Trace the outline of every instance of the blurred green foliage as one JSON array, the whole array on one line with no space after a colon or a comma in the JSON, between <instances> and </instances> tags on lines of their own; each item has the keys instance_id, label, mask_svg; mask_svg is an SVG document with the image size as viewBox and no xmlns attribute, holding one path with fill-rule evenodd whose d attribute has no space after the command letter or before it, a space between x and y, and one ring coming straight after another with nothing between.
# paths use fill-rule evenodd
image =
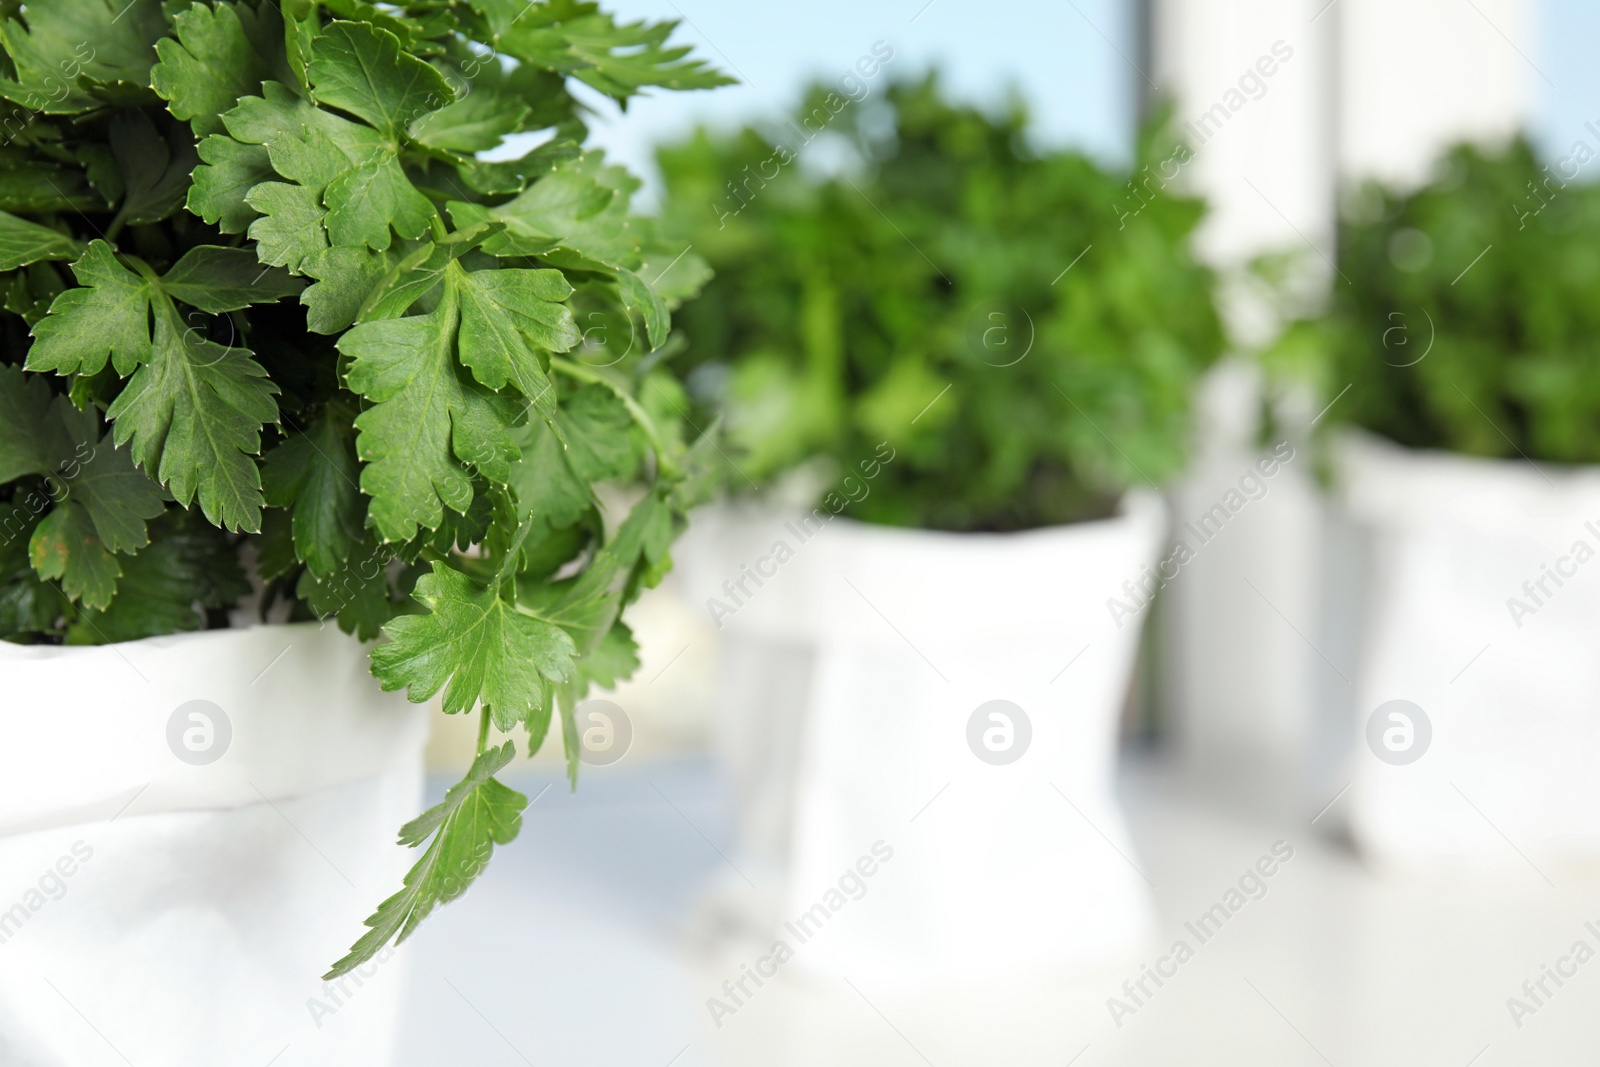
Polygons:
<instances>
[{"instance_id":1,"label":"blurred green foliage","mask_svg":"<svg viewBox=\"0 0 1600 1067\"><path fill-rule=\"evenodd\" d=\"M1578 463L1600 462L1600 188L1575 182L1592 153L1587 147L1553 165L1541 165L1528 142L1519 139L1498 150L1459 145L1446 154L1430 184L1407 194L1367 185L1351 196L1340 220L1338 266L1326 314L1295 323L1267 355L1277 370L1315 379L1326 404L1348 386L1327 420L1354 423L1403 445L1483 455Z\"/></svg>"},{"instance_id":2,"label":"blurred green foliage","mask_svg":"<svg viewBox=\"0 0 1600 1067\"><path fill-rule=\"evenodd\" d=\"M897 454L851 514L871 522L958 530L1012 530L1104 516L1126 486L1170 477L1186 458L1192 387L1223 346L1210 275L1187 251L1203 207L1164 188L1191 157L1152 126L1142 135L1133 171L1111 170L1078 153L1031 149L1020 104L995 116L947 101L936 74L882 88L869 84L856 101L814 86L791 122L720 135L704 130L657 156L667 185L668 222L716 271L701 297L674 318L684 329L697 397L724 418L735 464L755 484L817 456L847 470L887 440Z\"/></svg>"}]
</instances>

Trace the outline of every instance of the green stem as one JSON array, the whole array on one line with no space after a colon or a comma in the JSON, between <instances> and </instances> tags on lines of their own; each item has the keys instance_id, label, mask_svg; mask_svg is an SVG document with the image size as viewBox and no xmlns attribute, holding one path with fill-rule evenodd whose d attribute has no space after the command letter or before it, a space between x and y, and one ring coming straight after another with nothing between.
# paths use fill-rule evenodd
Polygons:
<instances>
[{"instance_id":1,"label":"green stem","mask_svg":"<svg viewBox=\"0 0 1600 1067\"><path fill-rule=\"evenodd\" d=\"M551 367L575 379L604 386L612 391L622 402L649 440L657 458L658 470L662 476L675 480L682 477L683 472L671 456L654 422L634 397L608 378L589 368L561 357L551 356Z\"/></svg>"},{"instance_id":2,"label":"green stem","mask_svg":"<svg viewBox=\"0 0 1600 1067\"><path fill-rule=\"evenodd\" d=\"M486 751L490 722L489 713L487 707L480 707L480 722L476 750L477 754L481 754Z\"/></svg>"}]
</instances>

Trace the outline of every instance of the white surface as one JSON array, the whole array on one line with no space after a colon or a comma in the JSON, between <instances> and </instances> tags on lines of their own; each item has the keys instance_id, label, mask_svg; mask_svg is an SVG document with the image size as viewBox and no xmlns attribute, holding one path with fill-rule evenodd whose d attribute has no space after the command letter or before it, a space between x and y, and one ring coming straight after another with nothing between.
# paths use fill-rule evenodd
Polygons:
<instances>
[{"instance_id":1,"label":"white surface","mask_svg":"<svg viewBox=\"0 0 1600 1067\"><path fill-rule=\"evenodd\" d=\"M0 711L0 826L0 1062L9 1067L211 1067L224 1063L311 1067L388 1064L402 985L393 959L331 994L316 978L361 934L360 920L399 886L408 856L392 844L395 830L419 811L425 709L380 691L366 672L366 650L334 629L308 625L208 632L95 648L0 648L0 668L9 698ZM217 761L200 767L181 761L167 743L172 711L195 698L212 701L232 725L232 740Z\"/></svg>"},{"instance_id":2,"label":"white surface","mask_svg":"<svg viewBox=\"0 0 1600 1067\"><path fill-rule=\"evenodd\" d=\"M401 694L383 694L370 674L365 648L330 624L304 623L172 635L96 647L0 645L0 672L5 676L6 698L0 710L0 835L61 823L106 821L138 796L137 813L242 807L375 776L410 758L425 740L426 715ZM231 721L232 736L226 757L203 767L177 760L167 742L168 719L179 706L198 699L216 704Z\"/></svg>"},{"instance_id":3,"label":"white surface","mask_svg":"<svg viewBox=\"0 0 1600 1067\"><path fill-rule=\"evenodd\" d=\"M481 885L433 918L413 942L412 990L401 1060L406 1067L469 1063L482 1067L654 1065L680 1067L928 1067L1146 1067L1151 1064L1376 1067L1590 1064L1600 1036L1600 964L1591 960L1517 1027L1505 1003L1582 938L1600 948L1583 923L1600 920L1600 886L1560 877L1554 890L1533 875L1489 884L1461 878L1433 883L1381 876L1318 833L1346 801L1311 825L1304 813L1274 817L1266 806L1232 807L1191 790L1160 766L1125 766L1120 792L1160 911L1155 948L1120 967L1079 982L1001 983L955 998L902 998L858 978L855 987L770 982L718 1030L704 1005L740 969L699 956L678 938L694 911L697 886L722 878L731 841L731 790L707 762L629 763L587 777L574 796L553 776L513 782L531 796L554 786L529 812L522 840L498 855ZM1121 1027L1115 1027L1105 1003L1177 938L1280 839L1295 855L1268 880L1266 896L1247 905Z\"/></svg>"},{"instance_id":4,"label":"white surface","mask_svg":"<svg viewBox=\"0 0 1600 1067\"><path fill-rule=\"evenodd\" d=\"M740 778L774 810L760 813L787 842L753 841L750 849L785 876L765 915L751 916L758 959L778 941L795 954L793 968L905 986L948 982L1020 967L1050 969L1095 963L1142 937L1149 924L1144 882L1135 865L1105 849L1107 839L1128 852L1126 833L1109 788L1112 759L1140 629L1128 589L1148 575L1165 532L1165 511L1155 493L1132 493L1119 518L1014 534L960 534L875 527L836 517L800 541L798 520L725 508L706 512L677 554L690 595L742 603L723 625L743 640L723 648L725 701L735 712L732 734L768 743L741 749ZM1027 716L1012 738L1032 732L1021 758L1001 766L980 762L969 747L969 719L981 705L1008 700ZM749 562L771 573L746 598L724 594L720 579ZM1128 602L1121 619L1109 608L1113 597ZM797 655L793 670L774 660ZM808 936L826 923L827 939ZM755 669L737 658L757 655ZM791 797L772 797L780 783Z\"/></svg>"},{"instance_id":5,"label":"white surface","mask_svg":"<svg viewBox=\"0 0 1600 1067\"><path fill-rule=\"evenodd\" d=\"M630 755L614 767L584 768L575 794L560 771L506 777L531 800L518 841L497 851L487 871L463 898L435 912L400 952L409 964L409 989L397 1067L525 1067L529 1064L595 1067L635 1064L652 1067L707 1067L705 1050L691 1047L701 1010L676 947L677 932L689 922L703 886L730 869L719 855L730 848L731 804L723 781L706 760L659 762L636 761ZM454 778L430 780L430 802L441 797Z\"/></svg>"},{"instance_id":6,"label":"white surface","mask_svg":"<svg viewBox=\"0 0 1600 1067\"><path fill-rule=\"evenodd\" d=\"M1242 774L1282 783L1301 782L1309 743L1313 682L1327 674L1339 680L1304 637L1316 629L1320 592L1316 567L1321 547L1321 495L1313 479L1314 456L1301 444L1277 440L1264 449L1255 440L1259 397L1257 376L1242 363L1228 363L1209 375L1199 403L1199 446L1189 473L1172 492L1175 531L1196 554L1163 590L1162 629L1169 682L1167 707L1170 737L1195 771L1223 781ZM1219 524L1213 509L1235 505L1221 530L1201 536L1183 529L1212 514L1207 531ZM1265 456L1289 455L1266 477L1257 465Z\"/></svg>"},{"instance_id":7,"label":"white surface","mask_svg":"<svg viewBox=\"0 0 1600 1067\"><path fill-rule=\"evenodd\" d=\"M1180 188L1205 197L1212 208L1195 244L1198 254L1221 271L1221 307L1235 342L1247 351L1275 336L1280 308L1243 274L1244 264L1258 255L1287 253L1298 257L1296 280L1309 292L1320 292L1333 276L1336 166L1336 96L1343 69L1335 52L1337 7L1323 14L1327 0L1153 0L1156 81L1176 97L1177 119L1195 148L1195 158L1181 169ZM1284 781L1296 776L1305 757L1310 684L1321 664L1297 633L1315 622L1318 515L1303 456L1269 480L1266 498L1247 503L1183 570L1164 593L1168 721L1194 767L1222 780L1242 770ZM1258 375L1246 359L1215 367L1197 398L1196 446L1190 470L1174 491L1175 523L1193 520L1221 501L1261 457L1256 437L1261 396Z\"/></svg>"},{"instance_id":8,"label":"white surface","mask_svg":"<svg viewBox=\"0 0 1600 1067\"><path fill-rule=\"evenodd\" d=\"M1232 269L1265 252L1290 251L1305 254L1316 281L1329 273L1322 257L1332 256L1335 142L1332 126L1336 79L1332 24L1326 17L1313 22L1326 0L1153 0L1154 81L1176 100L1176 119L1196 158L1182 168L1181 186L1208 199L1212 209L1197 238L1197 251L1209 262ZM1224 309L1248 344L1270 337L1270 318L1258 302L1231 290Z\"/></svg>"},{"instance_id":9,"label":"white surface","mask_svg":"<svg viewBox=\"0 0 1600 1067\"><path fill-rule=\"evenodd\" d=\"M1424 183L1441 151L1459 140L1503 141L1530 122L1538 96L1536 90L1553 88L1536 65L1542 60L1537 23L1539 0L1342 0L1323 20L1337 27L1341 69L1338 129L1342 174L1406 186Z\"/></svg>"},{"instance_id":10,"label":"white surface","mask_svg":"<svg viewBox=\"0 0 1600 1067\"><path fill-rule=\"evenodd\" d=\"M1403 450L1373 438L1348 438L1339 463L1346 504L1355 521L1373 531L1375 560L1361 670L1355 681L1357 724L1350 799L1354 831L1367 846L1397 865L1490 864L1527 874L1530 862L1556 881L1563 866L1600 867L1600 780L1592 760L1600 733L1600 681L1594 648L1600 612L1600 472ZM1397 697L1417 703L1432 721L1432 745L1417 763L1393 768L1369 757L1361 731L1372 709ZM1571 573L1556 580L1545 576L1556 566ZM1530 610L1512 614L1512 597ZM1523 586L1544 579L1543 590Z\"/></svg>"}]
</instances>

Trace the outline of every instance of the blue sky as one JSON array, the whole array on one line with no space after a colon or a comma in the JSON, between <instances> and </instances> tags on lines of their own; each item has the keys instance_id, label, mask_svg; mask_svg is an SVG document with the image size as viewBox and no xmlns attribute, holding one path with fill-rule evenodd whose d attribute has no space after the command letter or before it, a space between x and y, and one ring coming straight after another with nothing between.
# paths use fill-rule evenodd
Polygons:
<instances>
[{"instance_id":1,"label":"blue sky","mask_svg":"<svg viewBox=\"0 0 1600 1067\"><path fill-rule=\"evenodd\" d=\"M607 5L624 18L682 19L676 40L695 45L699 53L742 79L742 84L710 92L654 94L634 102L625 116L602 101L592 142L640 173L650 174L650 144L680 135L699 122L730 125L786 109L809 77L837 78L880 39L897 53L885 74L905 74L939 62L957 94L969 100L1000 102L1011 87L1021 90L1033 110L1036 141L1078 147L1109 161L1124 159L1130 150L1139 79L1133 0L814 0L806 4L780 4L764 0L612 0ZM1551 158L1563 155L1591 119L1600 127L1600 66L1593 53L1600 36L1600 3L1595 0L1539 0L1539 45L1530 59L1542 74L1528 71L1539 97L1529 129Z\"/></svg>"},{"instance_id":2,"label":"blue sky","mask_svg":"<svg viewBox=\"0 0 1600 1067\"><path fill-rule=\"evenodd\" d=\"M935 61L945 68L955 91L966 100L999 101L1011 85L1025 93L1034 114L1036 138L1043 143L1076 145L1109 160L1124 158L1131 148L1137 98L1132 0L910 0L813 0L802 5L766 0L610 0L607 6L623 18L683 19L676 40L686 43L744 83L710 92L657 94L631 104L625 117L605 107L592 141L641 173L648 173L649 143L681 134L700 121L729 125L791 106L809 76L837 79L880 39L896 50L894 59L879 77L918 71Z\"/></svg>"},{"instance_id":3,"label":"blue sky","mask_svg":"<svg viewBox=\"0 0 1600 1067\"><path fill-rule=\"evenodd\" d=\"M1591 148L1600 148L1594 135L1584 130L1585 123L1593 121L1600 128L1600 63L1595 56L1596 46L1600 44L1600 4L1594 0L1542 0L1539 54L1530 58L1552 85L1536 74L1532 75L1539 92L1539 104L1532 124L1535 137L1547 156L1563 157L1576 139L1588 140Z\"/></svg>"}]
</instances>

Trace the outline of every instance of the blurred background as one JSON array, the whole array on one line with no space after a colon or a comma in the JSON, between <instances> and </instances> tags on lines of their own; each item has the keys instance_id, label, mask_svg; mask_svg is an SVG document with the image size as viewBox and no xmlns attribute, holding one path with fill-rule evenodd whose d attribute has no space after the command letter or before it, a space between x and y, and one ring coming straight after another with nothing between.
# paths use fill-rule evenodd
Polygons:
<instances>
[{"instance_id":1,"label":"blurred background","mask_svg":"<svg viewBox=\"0 0 1600 1067\"><path fill-rule=\"evenodd\" d=\"M631 613L642 666L607 699L628 740L569 789L550 748L509 780L533 798L520 843L417 935L404 1063L722 1064L1589 1063L1598 1038L1600 927L1600 782L1595 781L1594 555L1600 395L1590 316L1600 314L1600 231L1585 163L1600 150L1600 10L1576 0L926 0L763 8L714 0L615 0L620 16L681 20L678 39L741 80L718 92L654 95L621 112L596 96L591 144L647 178L642 203L672 214L658 147L793 116L811 82L841 86L862 109L935 67L948 100L997 115L1022 102L1029 114L1022 157L1077 152L1113 176L1104 230L1150 195L1204 200L1205 218L1174 231L1212 273L1223 342L1195 367L1193 428L1171 476L1151 478L1167 517L1149 565L1186 538L1193 552L1141 588L1148 567L1110 563L1138 650L1095 664L1109 643L1064 615L1047 657L1105 675L1108 737L1051 734L1045 719L1095 713L1040 685L974 691L1019 700L1042 744L1117 746L1106 781L1086 755L1081 793L1061 774L1034 783L1055 808L1039 820L917 768L926 720L880 724L867 715L819 726L817 687L888 679L869 702L939 707L917 684L894 688L909 647L943 678L939 641L870 565L873 546L844 531L772 580L755 611L721 589L820 494L788 481L762 522L720 504L675 553L679 568ZM802 915L878 837L891 841L922 887L876 883L798 959L757 983L781 920ZM824 610L803 595L837 568L856 575L893 651L840 665L777 622ZM977 932L928 950L929 981L910 981L886 962L923 943L916 912L941 884ZM1005 839L1009 829L1073 859L1067 873L1022 867L1006 889L1003 848L915 867L944 846ZM858 178L872 168L840 135L805 145L783 182ZM429 756L439 793L472 759L475 723L436 715ZM1008 964L984 953L982 931L1030 930L1040 918L1049 909L1049 956ZM744 202L731 192L681 232L716 267L721 214ZM1141 132L1164 105L1187 156L1142 150ZM909 820L881 832L863 812L905 785ZM974 768L963 734L973 706L960 675L945 729ZM993 583L1027 584L997 561L979 561ZM1110 603L1099 588L1082 593L1100 623ZM720 628L715 598L745 617ZM1049 899L1050 876L1080 883ZM872 204L892 227L902 206ZM1079 271L1097 271L1093 237Z\"/></svg>"}]
</instances>

